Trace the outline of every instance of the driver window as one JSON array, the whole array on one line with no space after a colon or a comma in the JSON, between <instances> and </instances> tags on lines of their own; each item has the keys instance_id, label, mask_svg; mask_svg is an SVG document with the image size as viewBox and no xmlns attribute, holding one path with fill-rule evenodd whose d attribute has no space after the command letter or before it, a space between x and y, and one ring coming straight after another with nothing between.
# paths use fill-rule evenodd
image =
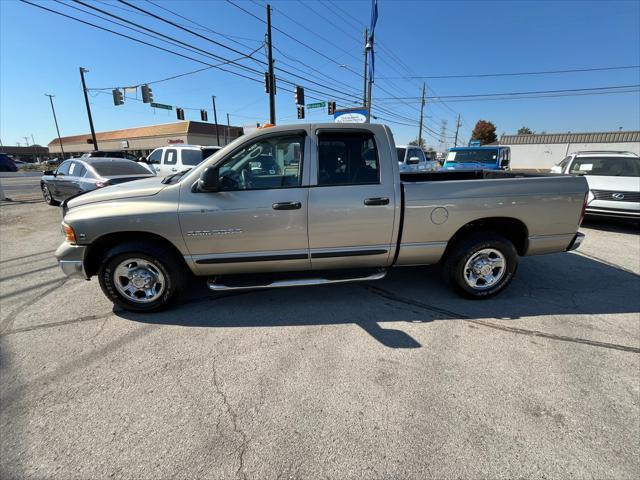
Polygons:
<instances>
[{"instance_id":1,"label":"driver window","mask_svg":"<svg viewBox=\"0 0 640 480\"><path fill-rule=\"evenodd\" d=\"M161 149L157 149L152 152L147 158L147 163L152 164L160 164L162 155L162 151Z\"/></svg>"},{"instance_id":2,"label":"driver window","mask_svg":"<svg viewBox=\"0 0 640 480\"><path fill-rule=\"evenodd\" d=\"M301 186L305 135L284 135L282 136L260 139L236 151L220 168L220 191L268 189L297 187Z\"/></svg>"}]
</instances>

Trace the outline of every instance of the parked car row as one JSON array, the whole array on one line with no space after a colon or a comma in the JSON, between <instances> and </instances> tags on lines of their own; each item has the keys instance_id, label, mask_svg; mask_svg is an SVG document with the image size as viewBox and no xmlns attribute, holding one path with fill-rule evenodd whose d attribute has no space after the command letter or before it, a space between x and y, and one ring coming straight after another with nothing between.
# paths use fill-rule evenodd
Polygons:
<instances>
[{"instance_id":1,"label":"parked car row","mask_svg":"<svg viewBox=\"0 0 640 480\"><path fill-rule=\"evenodd\" d=\"M112 152L96 151L84 154L79 158L74 158L63 161L55 170L45 171L40 182L43 198L47 204L56 206L65 200L83 193L113 185L158 175L163 177L192 168L217 151L222 147L206 147L190 145L181 145L155 149L147 158L138 159L134 156L126 152ZM5 161L0 161L0 171L3 167Z\"/></svg>"}]
</instances>

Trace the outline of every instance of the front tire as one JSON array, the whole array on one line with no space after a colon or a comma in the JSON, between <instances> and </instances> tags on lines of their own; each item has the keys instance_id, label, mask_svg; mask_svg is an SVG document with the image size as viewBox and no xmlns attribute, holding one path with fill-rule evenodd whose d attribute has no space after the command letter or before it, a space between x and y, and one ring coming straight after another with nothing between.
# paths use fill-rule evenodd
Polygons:
<instances>
[{"instance_id":1,"label":"front tire","mask_svg":"<svg viewBox=\"0 0 640 480\"><path fill-rule=\"evenodd\" d=\"M518 266L518 254L512 242L500 235L490 232L479 232L472 234L456 243L448 254L444 264L444 274L446 279L455 291L466 298L479 299L488 298L497 294L507 287L512 280Z\"/></svg>"},{"instance_id":2,"label":"front tire","mask_svg":"<svg viewBox=\"0 0 640 480\"><path fill-rule=\"evenodd\" d=\"M54 199L48 187L48 185L43 183L41 187L42 192L45 203L52 206L59 206L60 204L59 202Z\"/></svg>"},{"instance_id":3,"label":"front tire","mask_svg":"<svg viewBox=\"0 0 640 480\"><path fill-rule=\"evenodd\" d=\"M114 247L107 254L99 270L99 283L105 295L115 304L126 310L137 312L149 312L156 311L166 308L177 295L188 279L185 266L173 255L157 245L144 243L129 243Z\"/></svg>"}]
</instances>

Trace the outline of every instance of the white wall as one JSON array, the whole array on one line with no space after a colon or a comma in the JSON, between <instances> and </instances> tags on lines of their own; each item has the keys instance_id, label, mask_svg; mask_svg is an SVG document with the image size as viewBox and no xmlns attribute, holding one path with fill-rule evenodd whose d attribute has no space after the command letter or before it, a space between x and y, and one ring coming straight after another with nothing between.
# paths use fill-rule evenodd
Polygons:
<instances>
[{"instance_id":1,"label":"white wall","mask_svg":"<svg viewBox=\"0 0 640 480\"><path fill-rule=\"evenodd\" d=\"M511 169L517 169L536 170L547 171L554 165L558 163L570 153L578 151L600 150L613 151L629 151L640 155L640 143L574 143L570 144L564 143L562 144L541 144L519 145L511 145Z\"/></svg>"}]
</instances>

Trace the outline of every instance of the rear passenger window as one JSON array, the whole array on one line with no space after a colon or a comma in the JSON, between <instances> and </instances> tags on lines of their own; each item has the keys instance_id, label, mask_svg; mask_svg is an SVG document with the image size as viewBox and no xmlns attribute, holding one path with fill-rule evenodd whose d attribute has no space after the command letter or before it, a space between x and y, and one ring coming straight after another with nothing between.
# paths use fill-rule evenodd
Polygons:
<instances>
[{"instance_id":1,"label":"rear passenger window","mask_svg":"<svg viewBox=\"0 0 640 480\"><path fill-rule=\"evenodd\" d=\"M174 149L168 149L170 150L166 150L164 157L164 162L162 162L166 165L175 165L177 162L177 151Z\"/></svg>"},{"instance_id":2,"label":"rear passenger window","mask_svg":"<svg viewBox=\"0 0 640 480\"><path fill-rule=\"evenodd\" d=\"M198 165L203 159L202 150L188 150L184 149L181 151L182 161L182 165L193 166Z\"/></svg>"},{"instance_id":3,"label":"rear passenger window","mask_svg":"<svg viewBox=\"0 0 640 480\"><path fill-rule=\"evenodd\" d=\"M318 163L318 185L342 185L375 184L379 183L379 166L377 150L373 136L368 133L320 133L319 138Z\"/></svg>"}]
</instances>

